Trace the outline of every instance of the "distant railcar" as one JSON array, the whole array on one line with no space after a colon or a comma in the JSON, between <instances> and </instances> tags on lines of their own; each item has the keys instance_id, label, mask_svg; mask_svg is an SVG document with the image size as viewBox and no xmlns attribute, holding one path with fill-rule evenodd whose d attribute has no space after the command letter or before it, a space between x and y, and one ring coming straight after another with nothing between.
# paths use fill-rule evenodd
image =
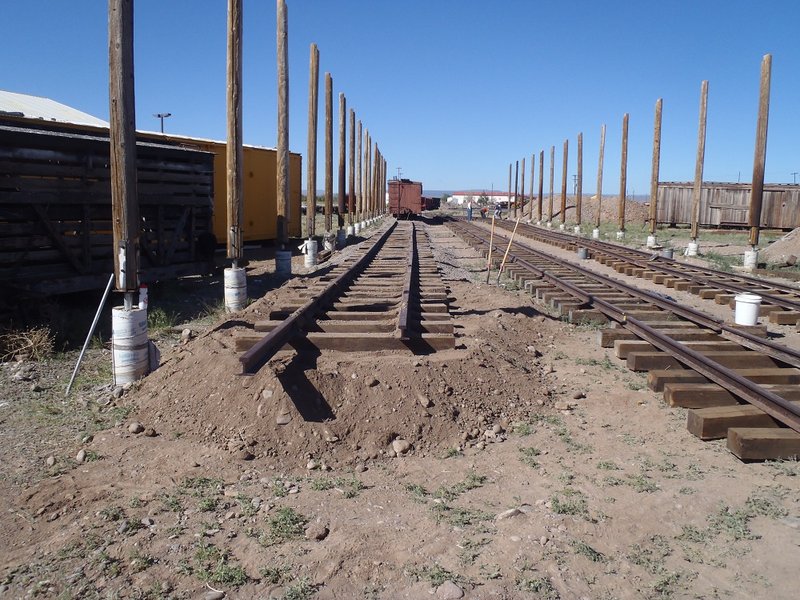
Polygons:
<instances>
[{"instance_id":1,"label":"distant railcar","mask_svg":"<svg viewBox=\"0 0 800 600\"><path fill-rule=\"evenodd\" d=\"M426 197L422 197L423 210L437 210L440 208L441 198Z\"/></svg>"},{"instance_id":2,"label":"distant railcar","mask_svg":"<svg viewBox=\"0 0 800 600\"><path fill-rule=\"evenodd\" d=\"M422 210L426 210L424 199L422 195L422 183L404 179L394 179L389 181L389 210L392 216L399 218L408 218L412 216L421 214Z\"/></svg>"}]
</instances>

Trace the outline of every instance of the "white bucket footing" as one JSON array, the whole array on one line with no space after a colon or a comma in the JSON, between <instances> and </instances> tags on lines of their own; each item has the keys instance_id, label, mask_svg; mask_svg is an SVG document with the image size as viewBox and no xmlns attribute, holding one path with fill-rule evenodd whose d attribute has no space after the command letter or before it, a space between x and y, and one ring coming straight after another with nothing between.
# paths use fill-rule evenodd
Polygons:
<instances>
[{"instance_id":1,"label":"white bucket footing","mask_svg":"<svg viewBox=\"0 0 800 600\"><path fill-rule=\"evenodd\" d=\"M575 225L573 229L573 233L576 234L580 234L581 232L581 226L577 225Z\"/></svg>"},{"instance_id":2,"label":"white bucket footing","mask_svg":"<svg viewBox=\"0 0 800 600\"><path fill-rule=\"evenodd\" d=\"M291 257L291 251L287 250L278 250L275 254L275 271L277 275L284 276L290 276L292 272Z\"/></svg>"},{"instance_id":3,"label":"white bucket footing","mask_svg":"<svg viewBox=\"0 0 800 600\"><path fill-rule=\"evenodd\" d=\"M305 267L312 267L317 265L318 243L316 240L310 239L305 242L305 254L304 263Z\"/></svg>"},{"instance_id":4,"label":"white bucket footing","mask_svg":"<svg viewBox=\"0 0 800 600\"><path fill-rule=\"evenodd\" d=\"M113 307L112 312L112 346L113 376L115 385L121 386L135 381L146 375L150 369L150 360L149 343L147 335L147 310L142 308L135 308L127 311L122 307Z\"/></svg>"},{"instance_id":5,"label":"white bucket footing","mask_svg":"<svg viewBox=\"0 0 800 600\"><path fill-rule=\"evenodd\" d=\"M224 269L224 298L225 308L227 312L234 312L246 308L247 292L246 273L244 268L232 268Z\"/></svg>"},{"instance_id":6,"label":"white bucket footing","mask_svg":"<svg viewBox=\"0 0 800 600\"><path fill-rule=\"evenodd\" d=\"M646 243L646 247L648 248L652 248L656 246L657 245L656 238L654 235L648 235L647 238Z\"/></svg>"},{"instance_id":7,"label":"white bucket footing","mask_svg":"<svg viewBox=\"0 0 800 600\"><path fill-rule=\"evenodd\" d=\"M600 232L599 228L595 228L592 232L592 238L595 239L599 239L600 237Z\"/></svg>"},{"instance_id":8,"label":"white bucket footing","mask_svg":"<svg viewBox=\"0 0 800 600\"><path fill-rule=\"evenodd\" d=\"M749 250L744 252L743 260L743 264L744 268L751 271L757 268L758 260L758 250Z\"/></svg>"},{"instance_id":9,"label":"white bucket footing","mask_svg":"<svg viewBox=\"0 0 800 600\"><path fill-rule=\"evenodd\" d=\"M696 242L689 242L687 246L685 254L691 257L698 255L699 248L699 244Z\"/></svg>"},{"instance_id":10,"label":"white bucket footing","mask_svg":"<svg viewBox=\"0 0 800 600\"><path fill-rule=\"evenodd\" d=\"M761 300L762 298L756 294L746 293L735 295L735 313L734 320L737 325L753 326L758 324L758 320Z\"/></svg>"},{"instance_id":11,"label":"white bucket footing","mask_svg":"<svg viewBox=\"0 0 800 600\"><path fill-rule=\"evenodd\" d=\"M623 240L625 236L625 232L623 231L617 231L616 234L616 239L619 240Z\"/></svg>"}]
</instances>

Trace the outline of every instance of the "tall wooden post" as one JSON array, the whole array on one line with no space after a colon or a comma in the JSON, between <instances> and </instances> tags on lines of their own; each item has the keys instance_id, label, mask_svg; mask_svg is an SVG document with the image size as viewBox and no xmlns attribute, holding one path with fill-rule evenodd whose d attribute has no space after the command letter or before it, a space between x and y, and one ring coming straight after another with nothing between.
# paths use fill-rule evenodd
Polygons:
<instances>
[{"instance_id":1,"label":"tall wooden post","mask_svg":"<svg viewBox=\"0 0 800 600\"><path fill-rule=\"evenodd\" d=\"M521 219L524 215L525 199L525 157L523 157L521 166L520 177L520 192L521 198L519 204L519 216Z\"/></svg>"},{"instance_id":2,"label":"tall wooden post","mask_svg":"<svg viewBox=\"0 0 800 600\"><path fill-rule=\"evenodd\" d=\"M660 97L656 102L655 109L654 131L653 144L653 150L651 170L649 220L649 229L650 235L655 235L657 219L658 189L658 185L660 166L661 131L662 119L662 111L663 101Z\"/></svg>"},{"instance_id":3,"label":"tall wooden post","mask_svg":"<svg viewBox=\"0 0 800 600\"><path fill-rule=\"evenodd\" d=\"M541 149L539 157L539 182L538 191L537 214L537 222L541 223L542 219L543 209L543 188L544 180L543 178L544 150Z\"/></svg>"},{"instance_id":4,"label":"tall wooden post","mask_svg":"<svg viewBox=\"0 0 800 600\"><path fill-rule=\"evenodd\" d=\"M518 159L515 163L514 184L514 207L513 216L516 220L517 217L518 205L519 177L519 163Z\"/></svg>"},{"instance_id":5,"label":"tall wooden post","mask_svg":"<svg viewBox=\"0 0 800 600\"><path fill-rule=\"evenodd\" d=\"M565 226L566 222L567 196L567 172L568 150L568 139L565 139L563 146L562 176L561 197L561 224Z\"/></svg>"},{"instance_id":6,"label":"tall wooden post","mask_svg":"<svg viewBox=\"0 0 800 600\"><path fill-rule=\"evenodd\" d=\"M618 212L618 232L625 232L625 209L627 185L627 163L628 141L628 130L629 114L625 113L623 117L622 140L622 146L620 172L620 184Z\"/></svg>"},{"instance_id":7,"label":"tall wooden post","mask_svg":"<svg viewBox=\"0 0 800 600\"><path fill-rule=\"evenodd\" d=\"M348 222L351 226L354 224L355 202L355 114L353 109L350 109L349 116L349 171L348 184Z\"/></svg>"},{"instance_id":8,"label":"tall wooden post","mask_svg":"<svg viewBox=\"0 0 800 600\"><path fill-rule=\"evenodd\" d=\"M601 220L602 188L603 178L603 170L604 150L605 142L606 126L604 123L601 127L601 133L598 165L596 191L597 201L596 228L599 229Z\"/></svg>"},{"instance_id":9,"label":"tall wooden post","mask_svg":"<svg viewBox=\"0 0 800 600\"><path fill-rule=\"evenodd\" d=\"M359 222L363 220L363 185L362 162L362 122L358 119L357 130L357 145L356 154L357 158L356 173L356 187L357 219Z\"/></svg>"},{"instance_id":10,"label":"tall wooden post","mask_svg":"<svg viewBox=\"0 0 800 600\"><path fill-rule=\"evenodd\" d=\"M316 205L317 161L317 134L318 112L319 64L319 51L316 44L312 43L310 49L309 103L308 114L307 172L306 221L307 236L312 237L315 233Z\"/></svg>"},{"instance_id":11,"label":"tall wooden post","mask_svg":"<svg viewBox=\"0 0 800 600\"><path fill-rule=\"evenodd\" d=\"M346 99L344 93L339 93L339 131L338 164L338 196L337 201L339 220L340 223L344 219L346 186L346 166L345 162L346 150Z\"/></svg>"},{"instance_id":12,"label":"tall wooden post","mask_svg":"<svg viewBox=\"0 0 800 600\"><path fill-rule=\"evenodd\" d=\"M582 132L580 132L577 137L577 176L576 185L576 225L580 227L582 220L582 190L583 168L583 139Z\"/></svg>"},{"instance_id":13,"label":"tall wooden post","mask_svg":"<svg viewBox=\"0 0 800 600\"><path fill-rule=\"evenodd\" d=\"M330 73L326 72L325 75L325 193L325 227L326 233L330 233L332 229L333 185L333 173L332 110L332 78Z\"/></svg>"},{"instance_id":14,"label":"tall wooden post","mask_svg":"<svg viewBox=\"0 0 800 600\"><path fill-rule=\"evenodd\" d=\"M277 240L283 247L288 241L288 222L290 218L289 185L289 99L288 54L287 11L285 0L277 0L277 56L278 118L277 161Z\"/></svg>"},{"instance_id":15,"label":"tall wooden post","mask_svg":"<svg viewBox=\"0 0 800 600\"><path fill-rule=\"evenodd\" d=\"M371 200L370 177L370 152L371 142L368 130L365 128L364 135L364 178L363 193L364 211L363 218L365 219L369 218L370 204Z\"/></svg>"},{"instance_id":16,"label":"tall wooden post","mask_svg":"<svg viewBox=\"0 0 800 600\"><path fill-rule=\"evenodd\" d=\"M233 266L237 267L237 260L243 257L242 248L243 233L242 228L242 174L243 170L242 159L242 97L241 93L242 83L242 0L229 0L228 5L227 83L227 146L226 150L227 166L227 220L228 226L227 257L233 260Z\"/></svg>"},{"instance_id":17,"label":"tall wooden post","mask_svg":"<svg viewBox=\"0 0 800 600\"><path fill-rule=\"evenodd\" d=\"M762 204L763 198L763 187L766 152L770 91L772 54L767 54L762 58L760 82L759 104L753 172L748 224L750 228L750 234L749 241L754 250L758 244L759 240Z\"/></svg>"},{"instance_id":18,"label":"tall wooden post","mask_svg":"<svg viewBox=\"0 0 800 600\"><path fill-rule=\"evenodd\" d=\"M531 157L530 166L531 171L530 175L529 208L529 218L532 222L533 218L534 194L535 170L535 153L532 153Z\"/></svg>"},{"instance_id":19,"label":"tall wooden post","mask_svg":"<svg viewBox=\"0 0 800 600\"><path fill-rule=\"evenodd\" d=\"M512 170L513 164L511 163L509 164L508 183L508 196L507 198L508 202L507 207L508 205L508 214L511 214L512 187Z\"/></svg>"},{"instance_id":20,"label":"tall wooden post","mask_svg":"<svg viewBox=\"0 0 800 600\"><path fill-rule=\"evenodd\" d=\"M550 162L549 194L548 223L552 223L553 216L554 202L554 173L555 147L551 145Z\"/></svg>"},{"instance_id":21,"label":"tall wooden post","mask_svg":"<svg viewBox=\"0 0 800 600\"><path fill-rule=\"evenodd\" d=\"M700 203L702 192L702 184L704 165L704 157L706 134L707 100L708 94L708 80L703 80L701 86L701 93L699 115L698 135L695 174L693 190L692 216L691 229L691 240L695 242L698 236L699 222Z\"/></svg>"},{"instance_id":22,"label":"tall wooden post","mask_svg":"<svg viewBox=\"0 0 800 600\"><path fill-rule=\"evenodd\" d=\"M133 292L138 290L139 244L140 234L136 162L135 111L133 47L134 37L133 0L110 0L108 12L109 51L110 154L113 240L114 245L115 289L125 293L124 308L129 311L133 305Z\"/></svg>"},{"instance_id":23,"label":"tall wooden post","mask_svg":"<svg viewBox=\"0 0 800 600\"><path fill-rule=\"evenodd\" d=\"M373 161L372 167L373 169L373 183L372 187L373 195L373 199L371 215L372 218L376 217L378 200L377 195L378 195L377 191L379 183L378 178L379 150L377 143L374 144Z\"/></svg>"}]
</instances>

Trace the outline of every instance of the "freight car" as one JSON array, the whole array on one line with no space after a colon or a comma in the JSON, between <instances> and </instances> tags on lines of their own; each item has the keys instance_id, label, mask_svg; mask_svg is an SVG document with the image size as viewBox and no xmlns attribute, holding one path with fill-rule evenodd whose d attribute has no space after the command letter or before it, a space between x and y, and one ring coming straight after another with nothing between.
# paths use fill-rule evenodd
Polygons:
<instances>
[{"instance_id":1,"label":"freight car","mask_svg":"<svg viewBox=\"0 0 800 600\"><path fill-rule=\"evenodd\" d=\"M433 210L437 210L440 208L441 200L440 198L428 197L423 196L422 199L423 210L429 211Z\"/></svg>"},{"instance_id":2,"label":"freight car","mask_svg":"<svg viewBox=\"0 0 800 600\"><path fill-rule=\"evenodd\" d=\"M393 179L388 182L389 190L389 211L391 215L397 218L409 218L413 216L421 214L426 208L424 199L422 195L422 184L408 179Z\"/></svg>"}]
</instances>

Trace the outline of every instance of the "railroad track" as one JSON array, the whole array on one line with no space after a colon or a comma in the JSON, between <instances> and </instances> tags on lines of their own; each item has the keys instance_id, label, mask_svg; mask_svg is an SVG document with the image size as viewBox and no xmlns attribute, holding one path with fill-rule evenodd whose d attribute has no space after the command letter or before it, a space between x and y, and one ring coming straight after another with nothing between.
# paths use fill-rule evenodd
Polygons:
<instances>
[{"instance_id":1,"label":"railroad track","mask_svg":"<svg viewBox=\"0 0 800 600\"><path fill-rule=\"evenodd\" d=\"M662 392L668 405L689 408L687 424L689 431L702 439L727 438L728 449L743 460L792 457L800 453L800 352L768 340L765 327L744 327L728 324L704 313L681 305L670 299L635 287L534 249L524 243L514 242L510 245L506 274L542 301L548 303L573 322L611 322L613 327L600 330L600 342L603 347L613 347L617 357L624 359L631 370L647 372L649 388ZM453 231L485 255L489 251L490 235L486 229L461 221L447 223ZM498 263L508 244L508 238L496 231L492 254Z\"/></svg>"},{"instance_id":2,"label":"railroad track","mask_svg":"<svg viewBox=\"0 0 800 600\"><path fill-rule=\"evenodd\" d=\"M796 325L800 331L800 289L742 274L731 273L686 263L663 257L652 251L643 251L603 241L578 237L574 235L520 223L517 234L566 249L576 251L579 247L587 249L590 257L622 274L643 278L679 291L687 291L720 304L735 305L735 295L747 292L761 296L760 316L768 316L770 323L782 325ZM496 227L509 230L515 225L507 221L496 221Z\"/></svg>"},{"instance_id":3,"label":"railroad track","mask_svg":"<svg viewBox=\"0 0 800 600\"><path fill-rule=\"evenodd\" d=\"M446 288L441 279L431 248L426 226L411 222L400 222L392 220L370 240L362 243L352 257L322 275L297 278L287 289L294 292L294 299L270 312L268 320L256 322L252 332L236 337L236 350L241 352L240 361L244 375L255 373L276 353L288 344L299 350L373 351L407 349L420 353L452 348L455 344Z\"/></svg>"}]
</instances>

